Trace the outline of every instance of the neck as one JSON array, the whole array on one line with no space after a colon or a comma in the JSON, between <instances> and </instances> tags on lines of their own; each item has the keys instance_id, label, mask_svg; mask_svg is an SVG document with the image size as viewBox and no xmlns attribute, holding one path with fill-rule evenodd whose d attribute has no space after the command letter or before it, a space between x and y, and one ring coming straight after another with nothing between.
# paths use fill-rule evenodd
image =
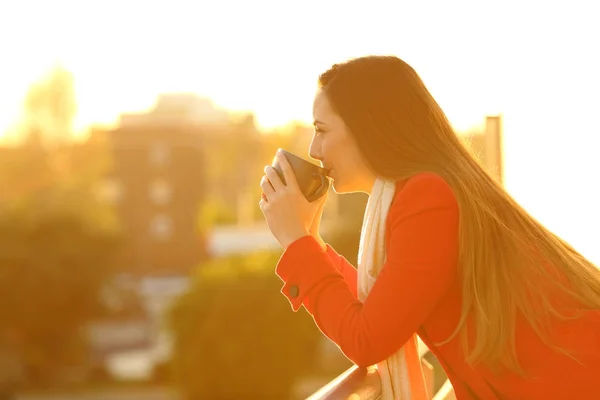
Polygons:
<instances>
[{"instance_id":1,"label":"neck","mask_svg":"<svg viewBox=\"0 0 600 400\"><path fill-rule=\"evenodd\" d=\"M370 196L374 187L377 177L374 176L365 182L365 188L364 192Z\"/></svg>"}]
</instances>

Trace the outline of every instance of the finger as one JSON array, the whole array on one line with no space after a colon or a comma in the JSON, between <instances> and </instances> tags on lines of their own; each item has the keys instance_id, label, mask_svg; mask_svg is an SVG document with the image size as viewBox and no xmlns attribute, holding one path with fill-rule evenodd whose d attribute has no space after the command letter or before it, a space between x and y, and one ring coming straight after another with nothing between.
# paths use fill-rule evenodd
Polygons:
<instances>
[{"instance_id":1,"label":"finger","mask_svg":"<svg viewBox=\"0 0 600 400\"><path fill-rule=\"evenodd\" d=\"M269 178L266 175L261 178L260 185L262 191L267 197L268 198L274 194L275 190L270 182Z\"/></svg>"},{"instance_id":2,"label":"finger","mask_svg":"<svg viewBox=\"0 0 600 400\"><path fill-rule=\"evenodd\" d=\"M264 200L266 199L261 198L261 200L259 202L259 209L260 207L261 211L264 211L266 206L268 205L268 201Z\"/></svg>"},{"instance_id":3,"label":"finger","mask_svg":"<svg viewBox=\"0 0 600 400\"><path fill-rule=\"evenodd\" d=\"M261 194L261 199L267 202L268 202L268 198L264 192L262 193Z\"/></svg>"},{"instance_id":4,"label":"finger","mask_svg":"<svg viewBox=\"0 0 600 400\"><path fill-rule=\"evenodd\" d=\"M278 158L280 166L284 176L284 178L289 188L293 190L299 191L299 186L296 177L292 168L289 162L284 154L278 151L276 155Z\"/></svg>"},{"instance_id":5,"label":"finger","mask_svg":"<svg viewBox=\"0 0 600 400\"><path fill-rule=\"evenodd\" d=\"M275 191L276 192L285 190L285 186L274 168L270 166L265 166L264 170L269 181L273 187Z\"/></svg>"}]
</instances>

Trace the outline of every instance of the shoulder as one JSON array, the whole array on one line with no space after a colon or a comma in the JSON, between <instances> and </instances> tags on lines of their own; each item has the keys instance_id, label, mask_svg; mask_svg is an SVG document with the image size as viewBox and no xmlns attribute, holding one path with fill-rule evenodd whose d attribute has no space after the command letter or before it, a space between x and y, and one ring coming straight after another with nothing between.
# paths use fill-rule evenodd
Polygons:
<instances>
[{"instance_id":1,"label":"shoulder","mask_svg":"<svg viewBox=\"0 0 600 400\"><path fill-rule=\"evenodd\" d=\"M398 183L396 195L390 208L386 224L389 254L390 258L401 257L412 257L412 268L424 268L428 265L445 265L449 267L447 271L452 273L448 277L454 274L458 255L459 231L459 214L458 205L451 187L442 177L431 173L422 173ZM434 264L430 263L435 260Z\"/></svg>"},{"instance_id":2,"label":"shoulder","mask_svg":"<svg viewBox=\"0 0 600 400\"><path fill-rule=\"evenodd\" d=\"M458 205L454 191L446 181L440 176L434 173L420 173L402 181L397 182L395 197L392 206L393 209L401 209L407 207L428 208L433 206L440 207L447 207L458 212Z\"/></svg>"}]
</instances>

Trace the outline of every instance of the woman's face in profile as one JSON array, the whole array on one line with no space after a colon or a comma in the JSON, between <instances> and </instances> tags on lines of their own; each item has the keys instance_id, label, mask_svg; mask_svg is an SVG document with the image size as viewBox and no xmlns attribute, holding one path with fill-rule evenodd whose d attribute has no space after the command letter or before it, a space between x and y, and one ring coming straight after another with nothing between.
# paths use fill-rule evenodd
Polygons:
<instances>
[{"instance_id":1,"label":"woman's face in profile","mask_svg":"<svg viewBox=\"0 0 600 400\"><path fill-rule=\"evenodd\" d=\"M336 193L364 192L369 193L375 181L375 176L366 165L355 141L342 119L332 108L325 92L319 90L315 97L313 107L314 128L315 130L309 150L309 156L320 161L322 166L331 169L330 176L333 181L333 187Z\"/></svg>"}]
</instances>

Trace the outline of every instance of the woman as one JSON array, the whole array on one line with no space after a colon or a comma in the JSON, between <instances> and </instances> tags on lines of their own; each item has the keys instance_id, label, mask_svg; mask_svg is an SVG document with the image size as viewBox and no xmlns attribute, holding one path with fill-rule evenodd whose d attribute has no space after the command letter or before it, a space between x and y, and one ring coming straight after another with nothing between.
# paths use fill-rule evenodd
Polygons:
<instances>
[{"instance_id":1,"label":"woman","mask_svg":"<svg viewBox=\"0 0 600 400\"><path fill-rule=\"evenodd\" d=\"M320 76L314 107L315 131L309 154L329 169L336 193L363 192L370 194L361 233L358 271L321 239L317 230L326 198L309 204L299 191L290 166L279 154L288 186L284 186L272 168L267 166L260 184L264 193L260 206L271 231L285 250L275 270L284 283L282 291L296 311L303 304L323 333L336 343L347 357L359 366L378 365L385 399L426 399L416 348L415 333L426 343L445 369L458 399L600 399L600 270L528 214L484 170L463 146L443 113L413 68L396 57L372 56L337 64Z\"/></svg>"}]
</instances>

